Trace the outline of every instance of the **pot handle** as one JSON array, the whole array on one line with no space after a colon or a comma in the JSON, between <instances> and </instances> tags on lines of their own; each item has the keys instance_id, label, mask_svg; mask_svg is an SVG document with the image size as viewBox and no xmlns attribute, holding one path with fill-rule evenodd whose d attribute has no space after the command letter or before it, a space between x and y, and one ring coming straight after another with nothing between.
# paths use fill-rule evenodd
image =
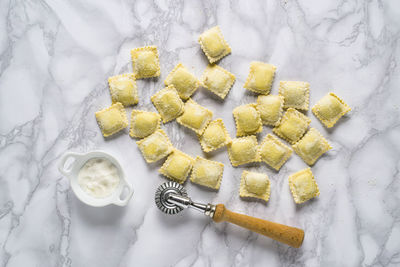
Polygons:
<instances>
[{"instance_id":1,"label":"pot handle","mask_svg":"<svg viewBox=\"0 0 400 267\"><path fill-rule=\"evenodd\" d=\"M126 206L131 198L133 194L133 190L134 192L132 185L127 182L128 181L124 181L125 184L124 184L122 188L123 188L120 193L117 197L117 199L113 202L115 205L122 206ZM125 189L129 191L127 192L126 196L122 199L121 200L121 196Z\"/></svg>"},{"instance_id":2,"label":"pot handle","mask_svg":"<svg viewBox=\"0 0 400 267\"><path fill-rule=\"evenodd\" d=\"M78 158L82 156L83 155L78 153L72 152L66 152L62 157L59 163L58 168L59 172L65 176L67 176L68 177L71 173ZM68 159L70 159L70 158L74 159L74 161L70 167L69 169L65 169L65 164Z\"/></svg>"}]
</instances>

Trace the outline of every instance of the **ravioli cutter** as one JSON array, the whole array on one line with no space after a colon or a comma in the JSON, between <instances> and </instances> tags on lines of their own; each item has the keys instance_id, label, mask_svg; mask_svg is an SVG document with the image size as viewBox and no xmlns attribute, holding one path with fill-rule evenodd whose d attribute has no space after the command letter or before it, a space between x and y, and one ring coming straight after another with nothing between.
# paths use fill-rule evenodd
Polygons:
<instances>
[{"instance_id":1,"label":"ravioli cutter","mask_svg":"<svg viewBox=\"0 0 400 267\"><path fill-rule=\"evenodd\" d=\"M224 204L220 204L214 205L209 203L205 204L194 202L191 199L188 195L184 187L178 183L170 181L159 186L155 194L155 201L158 208L165 213L173 215L178 213L186 208L192 208L203 213L212 218L215 223L226 221L271 238L275 240L296 248L300 247L304 238L304 231L301 229L284 225L253 217L233 212L225 208Z\"/></svg>"}]
</instances>

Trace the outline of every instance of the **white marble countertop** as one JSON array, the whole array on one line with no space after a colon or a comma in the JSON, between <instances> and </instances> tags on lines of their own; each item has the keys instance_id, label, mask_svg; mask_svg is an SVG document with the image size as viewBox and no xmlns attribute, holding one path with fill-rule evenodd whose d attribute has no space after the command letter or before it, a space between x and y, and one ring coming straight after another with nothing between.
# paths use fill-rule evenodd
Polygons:
<instances>
[{"instance_id":1,"label":"white marble countertop","mask_svg":"<svg viewBox=\"0 0 400 267\"><path fill-rule=\"evenodd\" d=\"M261 1L90 1L33 0L29 1L0 1L0 266L315 266L399 266L400 262L400 118L399 62L400 58L400 1ZM187 210L176 216L163 215L156 207L153 200L156 187L166 180L157 171L161 163L150 165L145 163L134 141L125 133L109 140L103 138L95 121L94 112L111 104L106 80L109 76L131 71L130 49L146 45L158 45L162 71L159 79L138 81L140 101L136 108L154 110L149 97L163 87L163 80L178 62L185 64L199 77L208 63L197 42L198 34L215 25L219 25L233 52L218 64L236 74L237 80L225 101L220 101L201 88L193 99L213 110L215 118L222 117L231 135L236 135L231 110L239 104L255 102L256 97L242 88L251 62L255 60L273 63L278 68L271 94L277 94L278 80L303 80L311 83L310 101L312 105L329 91L335 92L352 107L352 111L331 130L325 129L310 111L311 125L321 131L334 148L311 167L322 193L319 197L302 205L295 206L288 185L288 175L307 166L295 153L279 172L273 171L264 164L234 168L230 165L225 148L213 154L209 158L225 163L225 170L220 192L209 191L188 182L186 187L193 199L205 202L224 203L232 210L302 228L307 232L301 249L290 248L264 237L225 223L216 224L194 210ZM56 165L65 151L85 152L95 149L107 150L118 158L135 189L135 194L127 207L92 208L80 202L71 191L68 180L57 171ZM237 196L241 173L245 168L267 173L272 181L271 198L268 204L244 201ZM162 126L176 147L191 155L204 155L193 133L173 122ZM261 139L272 128L264 127Z\"/></svg>"}]
</instances>

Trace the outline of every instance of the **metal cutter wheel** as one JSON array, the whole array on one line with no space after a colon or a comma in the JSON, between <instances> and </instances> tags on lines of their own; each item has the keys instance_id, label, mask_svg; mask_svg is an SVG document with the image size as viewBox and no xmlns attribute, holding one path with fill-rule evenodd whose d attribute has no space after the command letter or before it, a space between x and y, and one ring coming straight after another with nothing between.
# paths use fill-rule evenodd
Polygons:
<instances>
[{"instance_id":1,"label":"metal cutter wheel","mask_svg":"<svg viewBox=\"0 0 400 267\"><path fill-rule=\"evenodd\" d=\"M233 212L225 208L224 204L219 204L215 205L211 204L205 204L194 202L189 198L185 189L183 186L175 182L170 181L159 186L155 194L155 201L158 208L165 213L170 214L177 214L185 208L192 208L197 210L212 218L216 222L220 222L224 221L232 223L247 229L269 237L275 240L297 248L301 246L304 238L304 231L301 229L280 224L257 218Z\"/></svg>"}]
</instances>

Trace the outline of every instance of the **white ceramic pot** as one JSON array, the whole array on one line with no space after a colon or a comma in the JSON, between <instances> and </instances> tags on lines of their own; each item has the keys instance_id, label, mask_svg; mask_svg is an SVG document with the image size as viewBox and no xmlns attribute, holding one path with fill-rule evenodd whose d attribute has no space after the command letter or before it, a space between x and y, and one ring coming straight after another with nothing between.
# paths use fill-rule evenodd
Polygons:
<instances>
[{"instance_id":1,"label":"white ceramic pot","mask_svg":"<svg viewBox=\"0 0 400 267\"><path fill-rule=\"evenodd\" d=\"M114 157L107 153L102 151L94 151L83 154L71 152L68 152L63 155L60 161L58 168L60 172L64 175L69 178L71 187L76 196L83 202L90 206L99 207L105 206L110 204L114 204L120 206L124 206L128 203L131 198L133 193L133 189L130 183L126 179L123 170L118 161ZM94 158L103 158L107 159L113 163L118 170L120 180L119 184L112 194L104 198L97 198L93 197L88 194L79 186L78 181L78 175L80 170L85 163L89 160ZM64 166L68 159L74 160L73 161L70 166ZM122 199L120 198L124 191L125 197Z\"/></svg>"}]
</instances>

